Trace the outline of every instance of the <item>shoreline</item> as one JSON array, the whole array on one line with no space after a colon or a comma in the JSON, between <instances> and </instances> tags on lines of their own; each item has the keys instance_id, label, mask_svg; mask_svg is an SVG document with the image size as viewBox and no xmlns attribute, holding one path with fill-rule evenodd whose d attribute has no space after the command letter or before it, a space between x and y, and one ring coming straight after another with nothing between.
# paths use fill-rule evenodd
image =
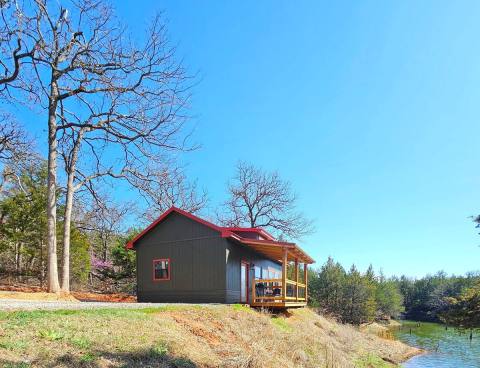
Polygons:
<instances>
[{"instance_id":1,"label":"shoreline","mask_svg":"<svg viewBox=\"0 0 480 368\"><path fill-rule=\"evenodd\" d=\"M382 357L382 359L390 363L395 364L399 364L404 363L412 358L428 353L428 351L424 349L414 346L410 345L407 343L396 338L394 334L394 330L399 328L402 324L396 320L392 320L380 322L374 322L366 324L360 326L359 330L364 333L368 334L375 335L380 338L387 340L393 341L402 345L408 347L408 351L403 354L396 359L391 359Z\"/></svg>"},{"instance_id":2,"label":"shoreline","mask_svg":"<svg viewBox=\"0 0 480 368\"><path fill-rule=\"evenodd\" d=\"M419 356L428 354L431 353L427 350L422 349L414 347L399 340L397 340L404 344L417 350L416 352L412 352L411 354L407 354L401 362L402 363L404 363L413 358Z\"/></svg>"},{"instance_id":3,"label":"shoreline","mask_svg":"<svg viewBox=\"0 0 480 368\"><path fill-rule=\"evenodd\" d=\"M405 356L401 363L405 363L409 360L418 356L426 355L432 353L432 351L426 349L411 345L397 338L394 334L394 330L399 328L403 325L401 321L406 321L404 320L390 320L388 324L385 326L392 334L394 339L416 350ZM419 321L413 321L416 322L421 322Z\"/></svg>"}]
</instances>

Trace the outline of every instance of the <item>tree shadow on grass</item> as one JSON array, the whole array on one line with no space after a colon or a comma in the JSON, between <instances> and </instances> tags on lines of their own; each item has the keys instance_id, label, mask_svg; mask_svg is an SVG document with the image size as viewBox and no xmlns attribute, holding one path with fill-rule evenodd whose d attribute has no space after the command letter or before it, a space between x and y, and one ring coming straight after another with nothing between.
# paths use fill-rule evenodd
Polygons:
<instances>
[{"instance_id":1,"label":"tree shadow on grass","mask_svg":"<svg viewBox=\"0 0 480 368\"><path fill-rule=\"evenodd\" d=\"M13 361L7 359L1 358L0 359L0 367L3 368L27 368L31 366L28 363Z\"/></svg>"},{"instance_id":2,"label":"tree shadow on grass","mask_svg":"<svg viewBox=\"0 0 480 368\"><path fill-rule=\"evenodd\" d=\"M56 358L52 361L36 361L32 362L35 366L52 368L55 367L70 367L93 368L118 367L137 367L176 368L195 368L198 366L189 359L178 357L174 357L167 354L159 354L151 350L143 350L135 352L118 352L94 351L80 355L68 353ZM0 358L0 367L5 368L25 368L30 367L30 364L11 361Z\"/></svg>"}]
</instances>

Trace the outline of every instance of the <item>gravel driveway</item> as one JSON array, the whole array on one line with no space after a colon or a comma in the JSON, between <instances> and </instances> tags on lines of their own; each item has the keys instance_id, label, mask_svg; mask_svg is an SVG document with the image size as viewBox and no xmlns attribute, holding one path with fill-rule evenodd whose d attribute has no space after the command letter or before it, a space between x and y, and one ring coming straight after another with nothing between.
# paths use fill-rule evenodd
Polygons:
<instances>
[{"instance_id":1,"label":"gravel driveway","mask_svg":"<svg viewBox=\"0 0 480 368\"><path fill-rule=\"evenodd\" d=\"M29 300L7 299L0 299L0 311L8 311L25 310L29 311L34 310L77 310L94 309L107 308L136 309L167 306L173 304L165 303L133 303L111 302L80 302L58 301L39 301ZM219 304L201 304L204 306L219 306ZM187 306L193 304L187 304L175 303L176 306L183 305Z\"/></svg>"}]
</instances>

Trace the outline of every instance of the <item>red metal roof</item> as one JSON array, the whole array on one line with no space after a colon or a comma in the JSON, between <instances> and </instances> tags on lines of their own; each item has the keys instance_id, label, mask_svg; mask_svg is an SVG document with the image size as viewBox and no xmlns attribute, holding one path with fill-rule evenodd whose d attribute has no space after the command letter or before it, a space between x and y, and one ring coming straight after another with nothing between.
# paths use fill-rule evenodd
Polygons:
<instances>
[{"instance_id":1,"label":"red metal roof","mask_svg":"<svg viewBox=\"0 0 480 368\"><path fill-rule=\"evenodd\" d=\"M250 246L261 243L262 244L282 247L286 247L297 250L310 262L313 263L313 259L309 256L295 244L281 241L276 241L273 236L263 229L259 228L229 227L222 227L214 224L179 208L173 206L147 227L133 239L126 244L126 249L134 249L135 243L143 237L147 233L166 218L170 213L175 212L204 225L220 233L222 237L234 239L245 245ZM253 239L245 238L238 234L238 232L253 232L265 239Z\"/></svg>"},{"instance_id":2,"label":"red metal roof","mask_svg":"<svg viewBox=\"0 0 480 368\"><path fill-rule=\"evenodd\" d=\"M244 232L255 233L259 235L267 240L276 240L274 237L265 230L261 228L255 228L235 227L225 227L222 229L237 233L238 232Z\"/></svg>"}]
</instances>

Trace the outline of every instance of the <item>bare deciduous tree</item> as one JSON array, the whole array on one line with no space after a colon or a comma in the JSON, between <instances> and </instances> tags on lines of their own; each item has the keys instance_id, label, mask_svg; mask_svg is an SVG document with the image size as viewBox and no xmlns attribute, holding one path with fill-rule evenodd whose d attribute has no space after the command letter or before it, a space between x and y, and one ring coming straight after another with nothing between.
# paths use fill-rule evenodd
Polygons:
<instances>
[{"instance_id":1,"label":"bare deciduous tree","mask_svg":"<svg viewBox=\"0 0 480 368\"><path fill-rule=\"evenodd\" d=\"M173 205L191 213L197 213L206 207L208 200L208 196L206 190L200 190L196 182L190 182L181 168L175 165L175 162L169 162L167 159L166 166L155 165L145 172L149 174L142 177L132 177L133 185L145 199L147 203L147 210L142 216L147 220L151 222Z\"/></svg>"},{"instance_id":2,"label":"bare deciduous tree","mask_svg":"<svg viewBox=\"0 0 480 368\"><path fill-rule=\"evenodd\" d=\"M25 33L27 30L23 28L21 9L17 1L12 1L6 0L0 2L0 13L2 21L0 23L0 91L5 91L10 83L16 80L19 75L23 62L31 60L38 45L37 41L33 43L24 40L29 38Z\"/></svg>"},{"instance_id":3,"label":"bare deciduous tree","mask_svg":"<svg viewBox=\"0 0 480 368\"><path fill-rule=\"evenodd\" d=\"M3 167L2 173L0 179L0 197L4 186L8 180L13 180L17 182L20 188L22 188L21 182L18 177L17 173L28 168L29 161L39 158L37 154L32 148L33 145L28 135L24 130L14 119L11 115L4 113L0 114L0 163Z\"/></svg>"},{"instance_id":4,"label":"bare deciduous tree","mask_svg":"<svg viewBox=\"0 0 480 368\"><path fill-rule=\"evenodd\" d=\"M223 209L224 214L219 216L219 220L226 226L239 226L260 227L269 229L280 237L297 239L314 231L312 222L304 217L296 208L297 196L292 192L290 183L281 179L277 172L267 172L246 163L240 162L237 166L237 171L235 176L228 186L229 198L224 204Z\"/></svg>"},{"instance_id":5,"label":"bare deciduous tree","mask_svg":"<svg viewBox=\"0 0 480 368\"><path fill-rule=\"evenodd\" d=\"M23 61L21 72L6 84L5 91L10 95L19 95L23 92L45 110L48 129L48 201L47 205L49 269L48 276L49 292L59 291L57 264L56 220L57 156L59 148L63 156L67 175L62 289L69 291L69 229L75 191L83 186L90 187L95 179L118 178L133 182L143 175L143 169L149 162L160 160L165 151L183 149L184 142L179 136L185 117L183 112L188 99L188 78L180 63L175 60L175 49L169 46L165 26L160 16L154 18L144 37L145 42L141 43L130 38L126 29L115 18L111 7L100 0L67 1L63 5L45 0L24 1L21 6L1 8L4 23L12 23L6 28L15 29L25 50L31 50L31 56ZM82 156L86 161L80 165Z\"/></svg>"},{"instance_id":6,"label":"bare deciduous tree","mask_svg":"<svg viewBox=\"0 0 480 368\"><path fill-rule=\"evenodd\" d=\"M101 246L102 261L108 261L108 246L112 238L124 231L124 221L126 216L131 209L131 203L123 203L119 204L115 203L105 195L98 193L98 196L93 200L93 204L88 212L82 214L82 219L78 227L92 234L99 239Z\"/></svg>"},{"instance_id":7,"label":"bare deciduous tree","mask_svg":"<svg viewBox=\"0 0 480 368\"><path fill-rule=\"evenodd\" d=\"M8 163L15 159L22 159L30 150L31 143L28 138L26 132L14 120L9 114L0 114L0 162L4 163Z\"/></svg>"}]
</instances>

